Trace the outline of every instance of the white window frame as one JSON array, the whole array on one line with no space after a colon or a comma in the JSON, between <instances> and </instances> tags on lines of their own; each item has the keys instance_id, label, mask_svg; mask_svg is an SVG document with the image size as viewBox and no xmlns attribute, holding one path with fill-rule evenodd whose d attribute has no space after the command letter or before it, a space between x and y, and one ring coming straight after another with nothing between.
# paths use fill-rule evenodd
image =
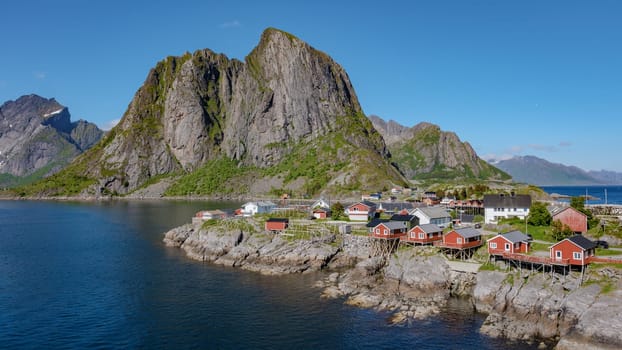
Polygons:
<instances>
[{"instance_id":1,"label":"white window frame","mask_svg":"<svg viewBox=\"0 0 622 350\"><path fill-rule=\"evenodd\" d=\"M497 249L497 243L495 242L490 242L489 244L490 248L495 249Z\"/></svg>"},{"instance_id":2,"label":"white window frame","mask_svg":"<svg viewBox=\"0 0 622 350\"><path fill-rule=\"evenodd\" d=\"M583 253L581 252L573 252L573 259L576 260L582 260L583 256Z\"/></svg>"}]
</instances>

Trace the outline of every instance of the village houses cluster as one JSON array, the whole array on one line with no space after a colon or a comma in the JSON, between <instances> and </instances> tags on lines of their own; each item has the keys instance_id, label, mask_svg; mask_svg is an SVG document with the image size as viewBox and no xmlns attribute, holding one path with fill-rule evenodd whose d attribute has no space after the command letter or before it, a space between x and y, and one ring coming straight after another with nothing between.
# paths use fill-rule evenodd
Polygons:
<instances>
[{"instance_id":1,"label":"village houses cluster","mask_svg":"<svg viewBox=\"0 0 622 350\"><path fill-rule=\"evenodd\" d=\"M362 201L346 205L344 212L351 224L364 223L370 238L380 240L395 241L399 244L422 245L434 245L454 257L469 258L475 250L485 244L490 257L521 262L562 266L582 266L602 260L595 256L596 244L580 234L587 232L587 215L569 206L548 208L554 220L559 220L565 225L571 228L575 235L550 246L548 256L538 256L530 255L531 245L531 237L520 231L500 233L484 242L479 225L472 223L464 226L461 220L451 219L450 210L464 211L466 207L484 215L484 224L495 224L501 219L515 217L524 220L528 217L532 201L529 195L513 194L485 194L483 200L471 200L459 201L452 198L437 199L433 192L425 192L417 206L407 202L382 202L380 192L362 196ZM236 216L250 217L259 214L281 213L284 209L271 201L252 201L244 204L232 214ZM312 219L328 219L331 215L331 203L323 198L305 207ZM289 219L285 217L269 217L265 223L265 230L276 233L286 231L289 226ZM201 221L226 217L228 213L218 210L199 211L195 216L194 221ZM381 220L379 213L385 214Z\"/></svg>"}]
</instances>

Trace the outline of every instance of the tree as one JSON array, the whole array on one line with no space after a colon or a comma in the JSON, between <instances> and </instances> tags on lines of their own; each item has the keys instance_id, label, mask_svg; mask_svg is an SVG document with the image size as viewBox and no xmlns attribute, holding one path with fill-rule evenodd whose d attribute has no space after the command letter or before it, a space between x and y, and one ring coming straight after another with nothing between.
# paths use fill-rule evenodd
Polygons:
<instances>
[{"instance_id":1,"label":"tree","mask_svg":"<svg viewBox=\"0 0 622 350\"><path fill-rule=\"evenodd\" d=\"M558 220L554 220L551 224L551 237L557 241L560 241L573 235L574 233L571 228L566 225L561 223L562 222Z\"/></svg>"},{"instance_id":2,"label":"tree","mask_svg":"<svg viewBox=\"0 0 622 350\"><path fill-rule=\"evenodd\" d=\"M548 226L551 222L551 216L544 203L536 201L532 203L529 214L528 219L528 223L535 226Z\"/></svg>"},{"instance_id":3,"label":"tree","mask_svg":"<svg viewBox=\"0 0 622 350\"><path fill-rule=\"evenodd\" d=\"M570 206L586 215L587 217L588 229L598 225L600 223L599 222L598 218L594 218L594 217L591 210L585 207L584 201L584 197L580 196L576 196L578 197L572 197L570 202Z\"/></svg>"},{"instance_id":4,"label":"tree","mask_svg":"<svg viewBox=\"0 0 622 350\"><path fill-rule=\"evenodd\" d=\"M580 211L581 211L585 208L584 201L584 197L580 196L574 196L576 197L571 197L570 204L570 206Z\"/></svg>"},{"instance_id":5,"label":"tree","mask_svg":"<svg viewBox=\"0 0 622 350\"><path fill-rule=\"evenodd\" d=\"M344 215L344 206L340 202L336 202L332 204L331 209L331 213L332 217L334 220L338 220L340 217Z\"/></svg>"}]
</instances>

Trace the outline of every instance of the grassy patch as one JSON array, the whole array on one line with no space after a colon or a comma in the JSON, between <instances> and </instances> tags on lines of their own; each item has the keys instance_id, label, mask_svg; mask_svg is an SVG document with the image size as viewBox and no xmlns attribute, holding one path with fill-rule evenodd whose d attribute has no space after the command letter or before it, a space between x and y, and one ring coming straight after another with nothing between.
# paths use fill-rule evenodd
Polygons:
<instances>
[{"instance_id":1,"label":"grassy patch","mask_svg":"<svg viewBox=\"0 0 622 350\"><path fill-rule=\"evenodd\" d=\"M209 161L205 165L193 172L182 177L167 189L163 195L168 196L203 195L241 193L245 189L236 187L227 180L246 174L249 168L240 166L237 161L225 158Z\"/></svg>"}]
</instances>

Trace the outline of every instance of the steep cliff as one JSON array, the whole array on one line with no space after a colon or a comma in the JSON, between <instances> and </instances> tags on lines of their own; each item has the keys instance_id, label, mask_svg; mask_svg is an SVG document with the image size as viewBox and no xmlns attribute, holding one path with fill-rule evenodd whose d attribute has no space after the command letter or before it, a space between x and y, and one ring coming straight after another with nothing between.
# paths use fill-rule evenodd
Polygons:
<instances>
[{"instance_id":1,"label":"steep cliff","mask_svg":"<svg viewBox=\"0 0 622 350\"><path fill-rule=\"evenodd\" d=\"M167 194L267 193L271 190L285 190L311 194L323 190L334 192L374 188L404 182L403 177L387 161L388 154L383 140L363 113L346 72L328 56L288 33L268 28L262 35L260 42L242 62L206 49L163 60L150 71L144 84L137 92L119 124L95 147L56 178L46 184L40 184L33 190L48 195L81 193L95 195L111 193L126 194L164 177L174 175L178 178Z\"/></svg>"},{"instance_id":2,"label":"steep cliff","mask_svg":"<svg viewBox=\"0 0 622 350\"><path fill-rule=\"evenodd\" d=\"M487 163L478 156L468 142L462 142L455 133L443 131L437 126L429 123L420 123L411 128L405 127L393 121L387 122L376 116L370 116L373 125L383 136L392 155L394 161L407 178L419 180L433 179L442 181L449 180L507 180L511 177L502 171Z\"/></svg>"},{"instance_id":3,"label":"steep cliff","mask_svg":"<svg viewBox=\"0 0 622 350\"><path fill-rule=\"evenodd\" d=\"M69 110L53 99L48 99L35 95L21 96L15 101L9 101L0 106L0 186L10 186L29 182L56 172L85 150L89 148L100 139L103 133L93 124L82 120L71 123Z\"/></svg>"}]
</instances>

